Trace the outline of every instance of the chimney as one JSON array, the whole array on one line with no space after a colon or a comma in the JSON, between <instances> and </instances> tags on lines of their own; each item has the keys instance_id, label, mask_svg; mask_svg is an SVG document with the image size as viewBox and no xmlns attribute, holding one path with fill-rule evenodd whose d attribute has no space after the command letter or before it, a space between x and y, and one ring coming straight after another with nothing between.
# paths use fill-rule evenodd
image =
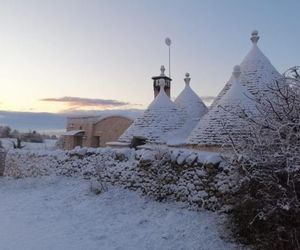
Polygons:
<instances>
[{"instance_id":1,"label":"chimney","mask_svg":"<svg viewBox=\"0 0 300 250\"><path fill-rule=\"evenodd\" d=\"M158 94L160 90L159 81L160 79L164 79L165 81L165 85L164 89L166 94L170 97L170 91L171 83L172 79L165 75L165 68L162 64L160 71L161 69L161 73L160 76L156 76L152 77L153 81L154 97L155 98Z\"/></svg>"}]
</instances>

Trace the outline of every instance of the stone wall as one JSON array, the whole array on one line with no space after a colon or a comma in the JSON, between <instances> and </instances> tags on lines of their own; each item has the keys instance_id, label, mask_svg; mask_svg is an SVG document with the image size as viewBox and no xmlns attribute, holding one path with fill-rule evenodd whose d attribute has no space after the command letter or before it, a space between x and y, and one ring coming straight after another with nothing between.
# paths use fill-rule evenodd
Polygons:
<instances>
[{"instance_id":1,"label":"stone wall","mask_svg":"<svg viewBox=\"0 0 300 250\"><path fill-rule=\"evenodd\" d=\"M8 153L6 163L5 175L19 177L47 175L52 174L70 176L75 176L99 180L103 182L134 190L158 200L169 200L181 202L194 209L199 209L203 208L211 210L228 209L230 204L231 194L238 179L238 174L234 170L224 164L220 155L216 153L199 152L190 150L173 148L157 148L150 150L118 149L106 148L90 149L82 148L66 152L65 151L45 152L33 152L22 150L13 150Z\"/></svg>"},{"instance_id":2,"label":"stone wall","mask_svg":"<svg viewBox=\"0 0 300 250\"><path fill-rule=\"evenodd\" d=\"M93 134L97 136L99 136L99 146L101 147L105 147L107 142L111 142L119 140L118 139L124 132L133 122L134 121L130 119L125 117L119 116L111 116L105 118L94 124L94 129Z\"/></svg>"},{"instance_id":3,"label":"stone wall","mask_svg":"<svg viewBox=\"0 0 300 250\"><path fill-rule=\"evenodd\" d=\"M82 145L80 146L88 147L92 146L91 143L93 140L93 125L97 118L93 117L76 117L72 118L68 118L67 121L67 131L79 130L83 130L84 132L84 136L82 139ZM73 136L65 136L64 139L64 148L65 150L69 150L73 149L76 145L75 140L77 139Z\"/></svg>"},{"instance_id":4,"label":"stone wall","mask_svg":"<svg viewBox=\"0 0 300 250\"><path fill-rule=\"evenodd\" d=\"M67 129L68 132L76 130L83 130L84 132L83 136L81 136L81 145L76 144L76 136L64 136L64 150L71 150L77 146L90 147L105 147L107 142L116 141L133 122L133 120L129 118L118 115L111 115L106 117L86 117L68 118Z\"/></svg>"},{"instance_id":5,"label":"stone wall","mask_svg":"<svg viewBox=\"0 0 300 250\"><path fill-rule=\"evenodd\" d=\"M0 148L0 176L2 176L4 172L5 164L6 154L6 150L1 148Z\"/></svg>"}]
</instances>

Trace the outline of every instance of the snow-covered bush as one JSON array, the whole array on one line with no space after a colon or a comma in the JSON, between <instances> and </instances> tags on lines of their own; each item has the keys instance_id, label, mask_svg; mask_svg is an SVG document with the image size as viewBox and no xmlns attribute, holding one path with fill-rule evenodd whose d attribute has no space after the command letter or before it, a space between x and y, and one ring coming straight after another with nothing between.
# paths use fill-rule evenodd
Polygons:
<instances>
[{"instance_id":1,"label":"snow-covered bush","mask_svg":"<svg viewBox=\"0 0 300 250\"><path fill-rule=\"evenodd\" d=\"M91 188L90 188L93 193L98 194L105 192L108 190L107 183L105 179L105 167L102 163L101 160L99 163L98 161L96 165L95 166L95 179L91 181Z\"/></svg>"},{"instance_id":2,"label":"snow-covered bush","mask_svg":"<svg viewBox=\"0 0 300 250\"><path fill-rule=\"evenodd\" d=\"M97 180L92 180L90 183L90 191L95 194L98 195L104 192L108 191L108 188L105 182L104 182L100 179L95 179Z\"/></svg>"},{"instance_id":3,"label":"snow-covered bush","mask_svg":"<svg viewBox=\"0 0 300 250\"><path fill-rule=\"evenodd\" d=\"M235 155L230 159L232 164L238 168L242 177L236 192L234 202L233 213L234 231L238 237L248 243L253 244L260 249L278 249L285 250L300 249L300 98L299 93L296 89L282 83L277 82L270 86L268 94L263 94L259 99L255 100L258 112L254 117L246 113L244 119L248 121L250 137L234 144L234 149Z\"/></svg>"}]
</instances>

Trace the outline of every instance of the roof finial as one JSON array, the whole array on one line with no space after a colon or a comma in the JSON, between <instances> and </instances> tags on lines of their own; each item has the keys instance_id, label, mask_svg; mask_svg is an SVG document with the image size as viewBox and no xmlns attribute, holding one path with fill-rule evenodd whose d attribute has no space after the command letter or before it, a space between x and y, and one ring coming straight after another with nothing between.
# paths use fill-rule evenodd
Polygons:
<instances>
[{"instance_id":1,"label":"roof finial","mask_svg":"<svg viewBox=\"0 0 300 250\"><path fill-rule=\"evenodd\" d=\"M188 86L189 86L191 78L190 79L190 75L191 74L187 73L186 72L184 80L187 87Z\"/></svg>"},{"instance_id":2,"label":"roof finial","mask_svg":"<svg viewBox=\"0 0 300 250\"><path fill-rule=\"evenodd\" d=\"M250 40L251 40L253 44L257 44L258 41L260 37L258 36L258 32L259 31L255 30L251 33L251 37Z\"/></svg>"},{"instance_id":3,"label":"roof finial","mask_svg":"<svg viewBox=\"0 0 300 250\"><path fill-rule=\"evenodd\" d=\"M160 90L164 90L165 84L165 80L163 79L159 79L159 82Z\"/></svg>"},{"instance_id":4,"label":"roof finial","mask_svg":"<svg viewBox=\"0 0 300 250\"><path fill-rule=\"evenodd\" d=\"M165 72L164 74L165 70L165 68L163 64L160 69L161 71L160 77L161 76L165 76Z\"/></svg>"},{"instance_id":5,"label":"roof finial","mask_svg":"<svg viewBox=\"0 0 300 250\"><path fill-rule=\"evenodd\" d=\"M236 80L237 79L240 77L241 73L241 69L239 65L235 65L237 66L234 66L233 71L233 73L232 73Z\"/></svg>"}]
</instances>

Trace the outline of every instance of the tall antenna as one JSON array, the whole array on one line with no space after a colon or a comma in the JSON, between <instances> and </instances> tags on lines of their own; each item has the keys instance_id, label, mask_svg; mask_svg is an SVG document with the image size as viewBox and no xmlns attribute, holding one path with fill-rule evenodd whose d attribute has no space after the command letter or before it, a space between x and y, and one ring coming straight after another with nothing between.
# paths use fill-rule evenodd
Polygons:
<instances>
[{"instance_id":1,"label":"tall antenna","mask_svg":"<svg viewBox=\"0 0 300 250\"><path fill-rule=\"evenodd\" d=\"M169 49L169 76L171 79L171 39L167 37L165 40L165 42Z\"/></svg>"}]
</instances>

